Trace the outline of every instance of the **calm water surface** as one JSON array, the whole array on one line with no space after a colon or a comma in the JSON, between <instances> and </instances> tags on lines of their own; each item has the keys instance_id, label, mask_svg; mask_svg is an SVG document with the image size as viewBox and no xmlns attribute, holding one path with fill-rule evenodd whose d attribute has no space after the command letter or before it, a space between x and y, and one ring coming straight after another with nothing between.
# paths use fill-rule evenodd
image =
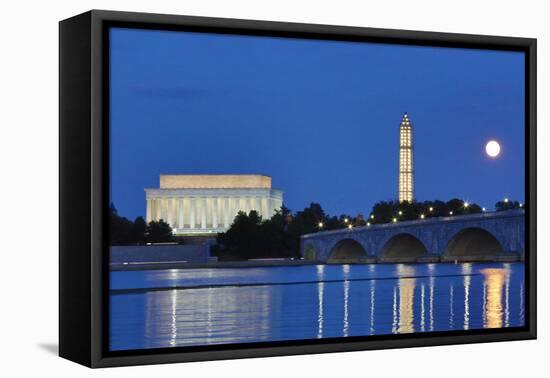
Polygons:
<instances>
[{"instance_id":1,"label":"calm water surface","mask_svg":"<svg viewBox=\"0 0 550 378\"><path fill-rule=\"evenodd\" d=\"M524 326L524 263L503 264L499 263L475 264L410 264L334 265L208 269L176 269L143 271L111 272L111 319L110 340L111 350L120 350L232 343L355 336Z\"/></svg>"}]
</instances>

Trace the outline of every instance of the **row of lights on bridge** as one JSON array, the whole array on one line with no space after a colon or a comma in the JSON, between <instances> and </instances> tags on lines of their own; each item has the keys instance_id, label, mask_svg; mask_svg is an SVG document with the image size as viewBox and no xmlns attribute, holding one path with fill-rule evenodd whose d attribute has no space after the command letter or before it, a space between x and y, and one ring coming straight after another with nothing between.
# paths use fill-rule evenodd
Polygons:
<instances>
[{"instance_id":1,"label":"row of lights on bridge","mask_svg":"<svg viewBox=\"0 0 550 378\"><path fill-rule=\"evenodd\" d=\"M345 218L343 222L347 224L347 229L352 229L353 225L350 223L348 218ZM399 218L395 217L393 218L392 219L392 223L397 223ZM467 208L471 205L467 202L464 202L464 208ZM323 222L319 222L318 225L319 228L323 228L324 226ZM425 214L420 214L419 218L421 219L425 219ZM433 207L429 207L428 211L433 213L434 209ZM508 203L509 199L508 198L504 198L504 203ZM371 214L369 218L374 220L374 214ZM403 215L403 211L399 211L398 214L399 216ZM486 212L486 207L482 207L482 212ZM449 216L453 216L453 211L449 211ZM368 222L367 221L366 226L370 226L371 224L372 223ZM524 206L521 202L519 205L520 208Z\"/></svg>"}]
</instances>

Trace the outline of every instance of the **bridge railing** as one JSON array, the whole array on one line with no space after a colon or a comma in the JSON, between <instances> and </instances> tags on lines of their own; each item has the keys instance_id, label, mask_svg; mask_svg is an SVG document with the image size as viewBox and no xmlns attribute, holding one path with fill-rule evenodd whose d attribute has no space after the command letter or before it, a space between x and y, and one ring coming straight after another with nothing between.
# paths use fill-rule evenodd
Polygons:
<instances>
[{"instance_id":1,"label":"bridge railing","mask_svg":"<svg viewBox=\"0 0 550 378\"><path fill-rule=\"evenodd\" d=\"M423 225L429 225L444 222L462 222L466 220L475 220L507 218L522 216L526 213L524 209L513 209L511 210L486 212L474 214L448 216L440 217L434 217L422 219L406 221L402 221L380 224L374 224L354 227L350 229L348 228L334 230L320 231L313 233L301 235L301 238L304 239L319 236L338 234L360 232L368 230L378 230L388 228L396 228Z\"/></svg>"}]
</instances>

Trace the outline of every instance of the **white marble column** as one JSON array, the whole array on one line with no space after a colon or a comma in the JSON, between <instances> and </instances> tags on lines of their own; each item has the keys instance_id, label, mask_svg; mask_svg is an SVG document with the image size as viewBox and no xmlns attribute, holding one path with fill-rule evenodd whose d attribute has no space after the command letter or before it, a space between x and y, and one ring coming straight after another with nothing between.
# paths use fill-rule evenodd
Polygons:
<instances>
[{"instance_id":1,"label":"white marble column","mask_svg":"<svg viewBox=\"0 0 550 378\"><path fill-rule=\"evenodd\" d=\"M240 208L240 198L238 197L234 197L232 203L232 210L230 214L231 217L230 222L233 222L237 214L241 209Z\"/></svg>"},{"instance_id":2,"label":"white marble column","mask_svg":"<svg viewBox=\"0 0 550 378\"><path fill-rule=\"evenodd\" d=\"M239 200L239 210L244 212L248 214L247 203L247 198L245 197L240 197Z\"/></svg>"},{"instance_id":3,"label":"white marble column","mask_svg":"<svg viewBox=\"0 0 550 378\"><path fill-rule=\"evenodd\" d=\"M202 210L201 215L201 228L205 228L209 225L208 224L209 206L208 199L203 197L201 200L201 206Z\"/></svg>"},{"instance_id":4,"label":"white marble column","mask_svg":"<svg viewBox=\"0 0 550 378\"><path fill-rule=\"evenodd\" d=\"M184 226L184 209L183 198L179 198L177 199L178 209L178 223L177 221L178 228L183 228Z\"/></svg>"},{"instance_id":5,"label":"white marble column","mask_svg":"<svg viewBox=\"0 0 550 378\"><path fill-rule=\"evenodd\" d=\"M260 197L255 197L255 208L258 213L258 214L265 220L270 218L262 212L261 199Z\"/></svg>"},{"instance_id":6,"label":"white marble column","mask_svg":"<svg viewBox=\"0 0 550 378\"><path fill-rule=\"evenodd\" d=\"M162 198L161 201L161 219L165 222L169 221L168 220L168 199L166 198Z\"/></svg>"},{"instance_id":7,"label":"white marble column","mask_svg":"<svg viewBox=\"0 0 550 378\"><path fill-rule=\"evenodd\" d=\"M201 204L200 209L200 218L201 228L204 229L206 228L206 198L203 197L199 199L199 200Z\"/></svg>"},{"instance_id":8,"label":"white marble column","mask_svg":"<svg viewBox=\"0 0 550 378\"><path fill-rule=\"evenodd\" d=\"M229 203L229 199L228 197L224 197L223 202L223 214L224 226L227 230L229 228L230 224L230 214Z\"/></svg>"},{"instance_id":9,"label":"white marble column","mask_svg":"<svg viewBox=\"0 0 550 378\"><path fill-rule=\"evenodd\" d=\"M177 228L178 220L178 202L177 198L172 198L171 202L172 214L171 218L172 222L172 226L173 228Z\"/></svg>"},{"instance_id":10,"label":"white marble column","mask_svg":"<svg viewBox=\"0 0 550 378\"><path fill-rule=\"evenodd\" d=\"M190 223L190 228L193 229L196 227L196 218L197 206L197 202L196 198L190 198L190 210L189 212L190 216L190 220L189 225Z\"/></svg>"},{"instance_id":11,"label":"white marble column","mask_svg":"<svg viewBox=\"0 0 550 378\"><path fill-rule=\"evenodd\" d=\"M256 208L259 213L262 214L262 207L261 202L262 198L260 197L256 197Z\"/></svg>"},{"instance_id":12,"label":"white marble column","mask_svg":"<svg viewBox=\"0 0 550 378\"><path fill-rule=\"evenodd\" d=\"M171 200L170 198L166 198L162 201L164 201L164 214L163 219L166 223L170 224L170 210Z\"/></svg>"},{"instance_id":13,"label":"white marble column","mask_svg":"<svg viewBox=\"0 0 550 378\"><path fill-rule=\"evenodd\" d=\"M247 213L249 213L252 209L253 211L253 198L251 197L247 197L246 199L247 209Z\"/></svg>"},{"instance_id":14,"label":"white marble column","mask_svg":"<svg viewBox=\"0 0 550 378\"><path fill-rule=\"evenodd\" d=\"M255 210L257 211L259 215L263 216L261 206L261 198L257 197L254 197L254 203L255 201L254 207L255 205ZM268 217L263 217L263 219L268 219Z\"/></svg>"},{"instance_id":15,"label":"white marble column","mask_svg":"<svg viewBox=\"0 0 550 378\"><path fill-rule=\"evenodd\" d=\"M229 222L231 225L233 221L235 216L236 210L236 203L237 199L230 197L229 200L229 210L228 212Z\"/></svg>"},{"instance_id":16,"label":"white marble column","mask_svg":"<svg viewBox=\"0 0 550 378\"><path fill-rule=\"evenodd\" d=\"M233 208L232 213L233 211L233 216L234 218L239 211L244 211L241 207L241 198L239 197L235 197L234 200L233 204Z\"/></svg>"},{"instance_id":17,"label":"white marble column","mask_svg":"<svg viewBox=\"0 0 550 378\"><path fill-rule=\"evenodd\" d=\"M159 198L155 198L157 199L154 199L155 207L155 212L154 219L157 223L160 220L161 216L161 201Z\"/></svg>"},{"instance_id":18,"label":"white marble column","mask_svg":"<svg viewBox=\"0 0 550 378\"><path fill-rule=\"evenodd\" d=\"M271 217L268 210L268 202L267 198L263 197L260 201L261 201L261 213L263 218L266 219L270 219Z\"/></svg>"},{"instance_id":19,"label":"white marble column","mask_svg":"<svg viewBox=\"0 0 550 378\"><path fill-rule=\"evenodd\" d=\"M218 227L222 227L224 223L224 217L223 213L224 209L224 198L222 197L218 197L217 200L217 215Z\"/></svg>"},{"instance_id":20,"label":"white marble column","mask_svg":"<svg viewBox=\"0 0 550 378\"><path fill-rule=\"evenodd\" d=\"M183 215L184 213L183 220L183 227L189 227L190 223L190 199L186 197L187 198L183 198Z\"/></svg>"},{"instance_id":21,"label":"white marble column","mask_svg":"<svg viewBox=\"0 0 550 378\"><path fill-rule=\"evenodd\" d=\"M270 198L268 197L265 199L266 203L266 216L270 218L273 214L272 206L272 202Z\"/></svg>"},{"instance_id":22,"label":"white marble column","mask_svg":"<svg viewBox=\"0 0 550 378\"><path fill-rule=\"evenodd\" d=\"M156 220L158 223L162 217L162 207L163 203L162 202L162 198L158 198L156 199L157 207L157 215Z\"/></svg>"},{"instance_id":23,"label":"white marble column","mask_svg":"<svg viewBox=\"0 0 550 378\"><path fill-rule=\"evenodd\" d=\"M212 203L212 226L213 228L217 228L218 226L218 198L216 197L214 197L211 199Z\"/></svg>"},{"instance_id":24,"label":"white marble column","mask_svg":"<svg viewBox=\"0 0 550 378\"><path fill-rule=\"evenodd\" d=\"M167 220L167 199L165 198L161 198L160 201L161 213L159 219L160 221L161 219L166 222Z\"/></svg>"},{"instance_id":25,"label":"white marble column","mask_svg":"<svg viewBox=\"0 0 550 378\"><path fill-rule=\"evenodd\" d=\"M233 217L235 217L239 211L243 211L244 212L245 210L242 204L240 203L242 202L240 197L236 197L235 200L235 206L233 214Z\"/></svg>"},{"instance_id":26,"label":"white marble column","mask_svg":"<svg viewBox=\"0 0 550 378\"><path fill-rule=\"evenodd\" d=\"M259 210L256 205L256 198L254 197L249 197L249 208L250 210L254 210L258 211Z\"/></svg>"},{"instance_id":27,"label":"white marble column","mask_svg":"<svg viewBox=\"0 0 550 378\"><path fill-rule=\"evenodd\" d=\"M167 199L167 205L168 209L167 213L167 222L173 229L175 226L175 200L174 198L171 198Z\"/></svg>"},{"instance_id":28,"label":"white marble column","mask_svg":"<svg viewBox=\"0 0 550 378\"><path fill-rule=\"evenodd\" d=\"M206 209L206 227L209 228L212 226L213 222L213 205L212 198L207 197L206 199L205 197Z\"/></svg>"},{"instance_id":29,"label":"white marble column","mask_svg":"<svg viewBox=\"0 0 550 378\"><path fill-rule=\"evenodd\" d=\"M263 219L269 219L270 217L263 213L262 208L262 197L256 197L256 203L257 211L258 211L261 216L262 214Z\"/></svg>"},{"instance_id":30,"label":"white marble column","mask_svg":"<svg viewBox=\"0 0 550 378\"><path fill-rule=\"evenodd\" d=\"M146 200L146 221L148 224L151 220L152 216L152 199L148 198Z\"/></svg>"},{"instance_id":31,"label":"white marble column","mask_svg":"<svg viewBox=\"0 0 550 378\"><path fill-rule=\"evenodd\" d=\"M270 216L272 216L275 212L277 210L281 210L277 207L277 203L275 199L271 198L271 212Z\"/></svg>"}]
</instances>

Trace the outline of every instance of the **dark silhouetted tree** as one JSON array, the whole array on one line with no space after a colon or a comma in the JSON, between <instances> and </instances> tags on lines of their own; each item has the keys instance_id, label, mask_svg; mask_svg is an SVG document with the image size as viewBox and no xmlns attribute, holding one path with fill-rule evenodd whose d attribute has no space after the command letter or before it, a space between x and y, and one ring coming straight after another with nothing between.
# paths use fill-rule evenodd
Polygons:
<instances>
[{"instance_id":1,"label":"dark silhouetted tree","mask_svg":"<svg viewBox=\"0 0 550 378\"><path fill-rule=\"evenodd\" d=\"M172 230L171 226L162 219L158 221L152 221L147 225L145 235L145 241L153 243L165 242L169 242L173 241L173 237Z\"/></svg>"},{"instance_id":2,"label":"dark silhouetted tree","mask_svg":"<svg viewBox=\"0 0 550 378\"><path fill-rule=\"evenodd\" d=\"M411 203L407 202L399 203L396 201L391 201L387 202L383 201L375 204L371 212L374 217L369 219L370 224L375 224L388 223L392 222L394 218L399 221L417 220L424 216L425 218L458 215L473 214L482 212L482 208L478 205L474 203L470 203L466 204L463 200L454 198L447 202L437 200L433 201L415 202Z\"/></svg>"},{"instance_id":3,"label":"dark silhouetted tree","mask_svg":"<svg viewBox=\"0 0 550 378\"><path fill-rule=\"evenodd\" d=\"M299 255L299 251L293 249L294 245L292 237L288 231L289 219L288 215L289 213L288 209L284 208L277 212L269 219L264 221L261 226L261 247L265 252L265 257L296 257ZM289 222L293 222L291 218Z\"/></svg>"},{"instance_id":4,"label":"dark silhouetted tree","mask_svg":"<svg viewBox=\"0 0 550 378\"><path fill-rule=\"evenodd\" d=\"M501 201L498 201L495 205L495 210L498 211L504 211L509 210L522 208L523 206L524 205L519 202L514 200L505 200Z\"/></svg>"},{"instance_id":5,"label":"dark silhouetted tree","mask_svg":"<svg viewBox=\"0 0 550 378\"><path fill-rule=\"evenodd\" d=\"M109 218L110 226L109 231L110 245L116 245L127 244L132 242L132 230L133 224L131 221L124 217L119 216L116 208L112 202L109 208Z\"/></svg>"},{"instance_id":6,"label":"dark silhouetted tree","mask_svg":"<svg viewBox=\"0 0 550 378\"><path fill-rule=\"evenodd\" d=\"M237 256L242 259L246 259L257 258L264 253L260 250L261 234L261 229L262 219L256 211L250 211L249 215L244 212L239 211L229 229L224 233L220 233L217 238L218 243L222 246L222 251L231 255Z\"/></svg>"},{"instance_id":7,"label":"dark silhouetted tree","mask_svg":"<svg viewBox=\"0 0 550 378\"><path fill-rule=\"evenodd\" d=\"M305 234L317 232L322 229L325 229L325 223L328 221L325 213L321 206L317 203L311 203L309 207L305 208L301 211L296 212L292 220L288 225L288 231L292 240L292 249L297 256L299 250L300 236Z\"/></svg>"},{"instance_id":8,"label":"dark silhouetted tree","mask_svg":"<svg viewBox=\"0 0 550 378\"><path fill-rule=\"evenodd\" d=\"M132 232L131 236L133 241L137 243L141 243L145 242L145 235L147 231L147 224L143 217L139 216L134 220L132 227Z\"/></svg>"}]
</instances>

